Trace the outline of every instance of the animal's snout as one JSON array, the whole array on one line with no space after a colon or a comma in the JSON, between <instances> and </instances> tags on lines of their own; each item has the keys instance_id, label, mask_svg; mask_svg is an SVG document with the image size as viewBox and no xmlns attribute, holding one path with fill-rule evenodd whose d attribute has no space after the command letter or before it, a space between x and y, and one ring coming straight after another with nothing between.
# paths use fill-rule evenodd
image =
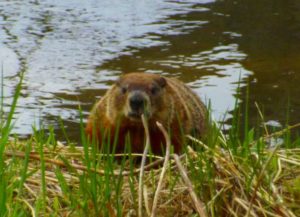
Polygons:
<instances>
[{"instance_id":1,"label":"animal's snout","mask_svg":"<svg viewBox=\"0 0 300 217\"><path fill-rule=\"evenodd\" d=\"M130 106L133 111L140 111L138 110L144 109L146 101L145 97L140 93L136 93L134 94L130 97L129 102Z\"/></svg>"}]
</instances>

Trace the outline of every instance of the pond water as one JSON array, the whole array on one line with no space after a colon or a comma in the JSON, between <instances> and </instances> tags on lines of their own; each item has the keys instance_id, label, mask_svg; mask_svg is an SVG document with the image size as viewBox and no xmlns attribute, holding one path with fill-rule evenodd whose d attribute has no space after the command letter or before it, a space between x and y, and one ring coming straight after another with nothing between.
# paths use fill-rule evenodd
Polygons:
<instances>
[{"instance_id":1,"label":"pond water","mask_svg":"<svg viewBox=\"0 0 300 217\"><path fill-rule=\"evenodd\" d=\"M248 89L250 122L251 126L260 121L255 104L256 101L263 111L266 124L276 127L285 125L289 116L289 123L299 122L300 106L300 42L300 2L288 0L239 0L225 1L203 0L158 0L152 1L124 0L65 0L27 0L1 0L0 5L0 60L3 77L4 110L8 111L20 73L25 72L24 82L15 117L15 126L13 132L22 137L32 133L32 126L54 126L59 137L63 138L59 129L58 119L62 119L70 139L77 142L79 133L79 105L82 109L85 121L94 102L99 99L118 76L124 72L142 71L178 77L190 86L205 101L211 100L214 117L218 120L228 120L235 103L237 88L241 88L240 105L244 104Z\"/></svg>"}]
</instances>

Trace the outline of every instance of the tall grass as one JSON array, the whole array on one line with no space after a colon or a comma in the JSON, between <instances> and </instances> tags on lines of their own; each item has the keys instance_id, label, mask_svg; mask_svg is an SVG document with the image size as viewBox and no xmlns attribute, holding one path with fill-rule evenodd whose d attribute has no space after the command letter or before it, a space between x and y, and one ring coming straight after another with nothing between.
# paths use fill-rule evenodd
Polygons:
<instances>
[{"instance_id":1,"label":"tall grass","mask_svg":"<svg viewBox=\"0 0 300 217\"><path fill-rule=\"evenodd\" d=\"M1 119L0 124L1 129L0 134L0 216L4 216L7 212L7 208L6 205L8 198L12 192L12 189L8 188L9 187L9 183L11 174L6 170L7 166L4 160L4 153L9 137L11 131L13 127L13 126L12 122L15 111L17 105L17 101L19 97L21 89L22 82L24 75L23 71L20 74L20 80L17 86L16 87L13 99L10 107L10 111L8 113L6 117L4 114L4 85L3 80L4 82L3 68L3 64L2 62L1 73L1 104L0 115Z\"/></svg>"},{"instance_id":2,"label":"tall grass","mask_svg":"<svg viewBox=\"0 0 300 217\"><path fill-rule=\"evenodd\" d=\"M23 74L22 74L13 99L10 110L4 119L3 110L3 94L1 98L1 123L0 156L0 216L137 216L141 208L142 216L150 216L152 212L152 204L156 204L154 210L157 216L234 216L300 216L300 138L292 139L290 131L300 126L290 126L275 133L270 132L258 134L261 130L249 129L247 103L245 108L241 108L237 102L233 113L232 126L227 135L223 134L222 125L211 123L206 139L202 141L188 136L188 147L183 155L178 157L171 153L169 160L163 165L164 157L152 156L152 161L144 167L143 178L139 179L140 170L136 155L130 152L130 141L127 142L128 155L119 155L112 153L110 149L98 150L95 140L90 141L85 137L83 119L81 114L81 147L77 147L71 144L65 145L56 140L53 128L47 129L47 134L43 129L35 130L33 136L26 141L20 141L9 137L13 124L13 117L21 89ZM272 138L283 137L284 145L269 148L268 141ZM243 110L246 115L245 120L240 120L240 115ZM139 180L143 182L141 192L139 188ZM138 203L138 198L142 198L141 207ZM110 144L105 138L102 142ZM113 145L117 146L117 137ZM156 189L159 182L161 187Z\"/></svg>"}]
</instances>

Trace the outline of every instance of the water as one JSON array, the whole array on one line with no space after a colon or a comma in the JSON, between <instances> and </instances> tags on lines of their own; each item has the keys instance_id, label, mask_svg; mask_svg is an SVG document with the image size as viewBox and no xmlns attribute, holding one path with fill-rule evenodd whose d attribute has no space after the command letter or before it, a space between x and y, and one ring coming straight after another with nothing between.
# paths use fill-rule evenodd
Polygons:
<instances>
[{"instance_id":1,"label":"water","mask_svg":"<svg viewBox=\"0 0 300 217\"><path fill-rule=\"evenodd\" d=\"M244 105L247 89L249 89L249 102L250 124L253 125L260 121L255 105L256 101L265 114L264 122L274 127L286 125L287 113L291 123L299 122L300 101L298 85L300 81L299 71L300 67L300 2L295 1L265 0L256 1L250 0L222 1L204 0L176 1L98 0L72 1L49 0L39 1L2 1L0 3L0 61L3 69L4 81L5 110L8 110L20 72L25 71L24 83L16 114L14 133L23 136L32 133L32 126L51 125L58 129L58 120L61 116L70 139L77 141L79 128L79 105L82 109L85 120L94 102L102 96L107 89L122 72L143 71L178 77L192 87L204 101L211 100L214 115L217 120L230 119L230 113L234 106L237 87L241 87L240 104ZM61 132L57 130L59 137Z\"/></svg>"}]
</instances>

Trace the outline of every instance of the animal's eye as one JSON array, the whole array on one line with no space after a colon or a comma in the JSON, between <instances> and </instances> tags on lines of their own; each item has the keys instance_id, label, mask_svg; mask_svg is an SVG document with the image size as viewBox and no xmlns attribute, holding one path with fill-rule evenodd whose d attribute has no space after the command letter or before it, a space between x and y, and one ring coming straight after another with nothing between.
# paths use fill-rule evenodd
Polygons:
<instances>
[{"instance_id":1,"label":"animal's eye","mask_svg":"<svg viewBox=\"0 0 300 217\"><path fill-rule=\"evenodd\" d=\"M155 87L152 87L151 90L151 94L154 95L158 93L159 92L159 88Z\"/></svg>"},{"instance_id":2,"label":"animal's eye","mask_svg":"<svg viewBox=\"0 0 300 217\"><path fill-rule=\"evenodd\" d=\"M127 91L127 88L125 87L121 87L121 91L124 95Z\"/></svg>"}]
</instances>

